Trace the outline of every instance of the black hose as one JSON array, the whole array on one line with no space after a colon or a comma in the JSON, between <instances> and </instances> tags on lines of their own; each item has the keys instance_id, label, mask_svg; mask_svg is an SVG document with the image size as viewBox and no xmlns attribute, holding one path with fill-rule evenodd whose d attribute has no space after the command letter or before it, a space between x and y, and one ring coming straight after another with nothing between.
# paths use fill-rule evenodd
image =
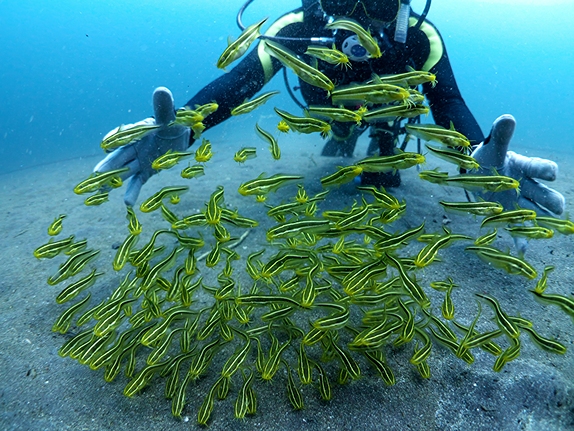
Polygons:
<instances>
[{"instance_id":1,"label":"black hose","mask_svg":"<svg viewBox=\"0 0 574 431\"><path fill-rule=\"evenodd\" d=\"M242 21L242 17L245 10L253 1L254 0L247 0L239 10L236 17L236 22L241 31L244 31L246 27L243 23Z\"/></svg>"},{"instance_id":2,"label":"black hose","mask_svg":"<svg viewBox=\"0 0 574 431\"><path fill-rule=\"evenodd\" d=\"M287 71L286 67L283 67L283 75L285 83L286 88L290 96L293 100L301 109L305 109L307 107L299 101L293 92L291 88L288 80ZM254 0L247 0L242 6L239 10L236 17L236 22L241 31L244 31L246 27L243 23L242 18L244 13L246 9ZM311 38L298 38L270 36L261 35L259 39L267 39L277 41L311 41Z\"/></svg>"},{"instance_id":3,"label":"black hose","mask_svg":"<svg viewBox=\"0 0 574 431\"><path fill-rule=\"evenodd\" d=\"M306 106L299 101L293 92L288 81L287 69L284 65L283 70L283 75L286 88L290 96L295 103L302 109L306 109Z\"/></svg>"},{"instance_id":4,"label":"black hose","mask_svg":"<svg viewBox=\"0 0 574 431\"><path fill-rule=\"evenodd\" d=\"M317 44L323 44L329 46L334 42L334 38L304 38L292 37L272 36L260 35L259 38L262 39L266 39L279 42L282 41L307 42ZM254 0L247 0L242 6L239 10L236 17L236 22L241 31L244 31L246 27L243 23L242 17L246 9Z\"/></svg>"},{"instance_id":5,"label":"black hose","mask_svg":"<svg viewBox=\"0 0 574 431\"><path fill-rule=\"evenodd\" d=\"M425 19L428 14L431 4L432 0L427 0L426 3L425 7L416 24L413 28L414 30L418 30L421 26Z\"/></svg>"}]
</instances>

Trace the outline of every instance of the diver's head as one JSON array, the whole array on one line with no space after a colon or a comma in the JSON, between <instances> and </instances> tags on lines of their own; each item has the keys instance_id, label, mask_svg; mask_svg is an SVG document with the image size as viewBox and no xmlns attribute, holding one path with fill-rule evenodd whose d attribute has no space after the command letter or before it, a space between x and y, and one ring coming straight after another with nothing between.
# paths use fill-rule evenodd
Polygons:
<instances>
[{"instance_id":1,"label":"diver's head","mask_svg":"<svg viewBox=\"0 0 574 431\"><path fill-rule=\"evenodd\" d=\"M401 5L401 0L319 0L319 4L326 15L337 17L343 16L350 17L359 14L364 14L371 19L381 21L387 23L394 21L396 18Z\"/></svg>"}]
</instances>

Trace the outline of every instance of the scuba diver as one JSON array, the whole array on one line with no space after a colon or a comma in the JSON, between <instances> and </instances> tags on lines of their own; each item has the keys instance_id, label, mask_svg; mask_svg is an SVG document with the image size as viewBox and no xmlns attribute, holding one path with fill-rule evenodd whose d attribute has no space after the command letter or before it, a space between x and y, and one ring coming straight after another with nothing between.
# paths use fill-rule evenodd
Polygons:
<instances>
[{"instance_id":1,"label":"scuba diver","mask_svg":"<svg viewBox=\"0 0 574 431\"><path fill-rule=\"evenodd\" d=\"M546 213L562 214L566 200L561 194L534 179L554 180L558 169L557 164L549 160L522 156L507 150L514 131L515 121L511 115L504 115L495 120L489 136L485 138L478 124L460 94L443 41L438 31L426 18L431 1L427 0L424 12L417 16L410 8L410 0L303 0L302 6L284 15L272 24L259 39L278 42L304 59L311 60L304 53L309 45L334 46L348 56L351 68L344 68L324 62L319 62L319 69L338 85L367 82L374 75L392 75L406 72L408 68L436 74L436 83L422 84L422 92L428 101L436 124L450 129L452 123L456 130L465 135L473 146L473 156L481 166L478 174L489 175L496 170L499 174L512 177L520 181L520 195L514 191L479 194L484 199L499 201L506 209L513 209L517 205ZM127 166L131 169L122 176L131 178L124 197L125 205L134 206L142 186L155 171L151 166L153 160L169 151L184 151L195 142L189 128L169 123L175 119L174 101L170 90L161 86L153 94L154 118L149 118L132 126L144 124L159 125L157 129L135 142L114 150L95 167L94 171L103 172ZM281 62L268 54L260 41L235 67L204 87L186 103L187 108L216 101L220 107L203 121L207 130L231 117L231 110L259 92L274 75L284 68ZM352 156L358 137L367 128L346 123L333 122L331 136L321 152L325 156ZM401 129L400 121L371 124L369 154L394 155ZM379 58L371 57L352 31L325 29L326 24L341 17L349 18L359 23L375 37L382 53ZM300 93L307 105L324 105L328 95L326 91L299 80ZM398 173L363 173L360 179L363 184L398 186L401 180ZM246 6L254 0L248 0L238 15L238 23L242 29L241 15Z\"/></svg>"}]
</instances>

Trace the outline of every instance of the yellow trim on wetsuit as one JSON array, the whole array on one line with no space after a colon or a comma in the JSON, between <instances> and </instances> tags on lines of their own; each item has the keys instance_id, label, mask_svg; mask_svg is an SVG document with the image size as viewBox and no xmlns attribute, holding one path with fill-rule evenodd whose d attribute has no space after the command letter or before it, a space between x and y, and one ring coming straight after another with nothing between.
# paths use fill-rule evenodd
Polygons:
<instances>
[{"instance_id":1,"label":"yellow trim on wetsuit","mask_svg":"<svg viewBox=\"0 0 574 431\"><path fill-rule=\"evenodd\" d=\"M428 39L430 44L430 50L429 55L426 61L422 67L422 71L428 71L438 63L441 58L443 54L444 50L443 44L439 34L435 27L424 20L419 30L424 32ZM418 22L418 18L410 17L409 24L410 27L414 26Z\"/></svg>"},{"instance_id":2,"label":"yellow trim on wetsuit","mask_svg":"<svg viewBox=\"0 0 574 431\"><path fill-rule=\"evenodd\" d=\"M303 22L304 15L303 11L295 13L289 13L283 16L273 23L269 29L263 34L267 36L276 36L278 32L288 25L299 22ZM259 43L258 48L258 56L262 67L264 71L265 83L267 83L273 76L273 69L271 61L271 57L264 49L263 43Z\"/></svg>"}]
</instances>

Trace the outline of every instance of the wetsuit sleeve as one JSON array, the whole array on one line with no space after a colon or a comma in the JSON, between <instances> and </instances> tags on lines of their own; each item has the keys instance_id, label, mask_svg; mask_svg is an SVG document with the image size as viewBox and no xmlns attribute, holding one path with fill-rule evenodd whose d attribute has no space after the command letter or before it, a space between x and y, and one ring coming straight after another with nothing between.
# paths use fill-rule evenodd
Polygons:
<instances>
[{"instance_id":1,"label":"wetsuit sleeve","mask_svg":"<svg viewBox=\"0 0 574 431\"><path fill-rule=\"evenodd\" d=\"M186 105L192 109L197 105L201 105L212 102L216 102L220 107L215 112L204 119L204 125L208 129L222 122L231 116L230 111L235 107L243 103L246 98L250 98L259 91L261 90L265 83L265 74L258 55L258 50L256 46L249 54L232 69L207 85L188 101Z\"/></svg>"},{"instance_id":2,"label":"wetsuit sleeve","mask_svg":"<svg viewBox=\"0 0 574 431\"><path fill-rule=\"evenodd\" d=\"M429 102L435 122L442 127L450 128L450 121L454 124L456 130L468 137L472 145L476 145L484 140L484 136L476 120L465 103L457 85L444 42L437 28L430 21L425 20L420 28L419 33L424 35L426 48L420 48L421 53L426 51L425 57L418 60L424 63L421 68L435 74L438 80L434 87L429 83L423 85L423 90ZM417 22L416 18L411 18L413 25Z\"/></svg>"},{"instance_id":3,"label":"wetsuit sleeve","mask_svg":"<svg viewBox=\"0 0 574 431\"><path fill-rule=\"evenodd\" d=\"M430 84L426 84L424 89L430 105L436 124L449 129L451 120L456 130L465 135L470 140L472 145L476 145L484 140L484 136L476 120L463 99L455 79L446 51L445 49L442 56L438 62L430 71L436 75L438 82L434 88Z\"/></svg>"},{"instance_id":4,"label":"wetsuit sleeve","mask_svg":"<svg viewBox=\"0 0 574 431\"><path fill-rule=\"evenodd\" d=\"M267 82L283 67L281 63L264 52L260 41L255 48L232 69L207 85L188 101L186 105L192 109L197 105L201 105L215 101L219 106L217 110L206 118L203 122L207 130L231 117L231 110L253 96L262 89ZM300 8L285 15L276 21L266 33L274 36L299 37L304 29L303 20L303 13ZM294 48L296 44L285 42L286 47ZM191 137L190 145L194 142Z\"/></svg>"}]
</instances>

